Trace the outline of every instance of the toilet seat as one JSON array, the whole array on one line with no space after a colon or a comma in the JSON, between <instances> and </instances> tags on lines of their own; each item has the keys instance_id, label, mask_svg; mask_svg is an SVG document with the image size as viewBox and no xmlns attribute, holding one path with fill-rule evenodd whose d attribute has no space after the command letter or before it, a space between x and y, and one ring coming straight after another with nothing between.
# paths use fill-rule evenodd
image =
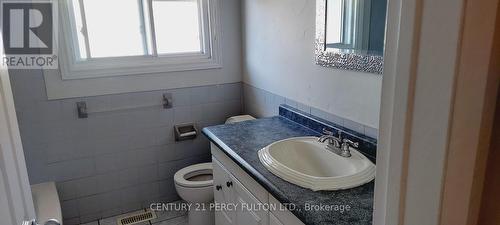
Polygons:
<instances>
[{"instance_id":1,"label":"toilet seat","mask_svg":"<svg viewBox=\"0 0 500 225\"><path fill-rule=\"evenodd\" d=\"M213 184L213 179L209 180L201 181L191 181L187 179L189 179L196 176L206 174L212 174L213 170L212 163L200 163L202 164L197 164L186 167L176 172L174 176L174 180L177 185L185 187L194 188L198 188L212 186Z\"/></svg>"}]
</instances>

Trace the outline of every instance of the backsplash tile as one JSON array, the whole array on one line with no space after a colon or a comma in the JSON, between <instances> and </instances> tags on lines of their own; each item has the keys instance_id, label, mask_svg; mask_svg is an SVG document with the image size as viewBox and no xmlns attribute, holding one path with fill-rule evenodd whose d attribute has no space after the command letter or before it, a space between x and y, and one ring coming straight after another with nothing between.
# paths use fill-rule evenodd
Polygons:
<instances>
[{"instance_id":1,"label":"backsplash tile","mask_svg":"<svg viewBox=\"0 0 500 225\"><path fill-rule=\"evenodd\" d=\"M320 118L334 123L340 126L345 127L356 132L374 139L378 139L378 130L374 128L358 123L324 111L293 100L272 93L262 89L257 88L247 84L243 84L243 112L256 117L267 117L279 115L279 111L278 110L280 105L284 104ZM268 102L266 99L280 99L281 101Z\"/></svg>"},{"instance_id":2,"label":"backsplash tile","mask_svg":"<svg viewBox=\"0 0 500 225\"><path fill-rule=\"evenodd\" d=\"M343 127L347 128L358 133L363 134L364 134L364 126L361 124L355 122L351 120L345 119L344 122Z\"/></svg>"},{"instance_id":3,"label":"backsplash tile","mask_svg":"<svg viewBox=\"0 0 500 225\"><path fill-rule=\"evenodd\" d=\"M303 112L310 114L311 114L311 107L307 106L307 105L300 103L298 103L296 108L302 111Z\"/></svg>"},{"instance_id":4,"label":"backsplash tile","mask_svg":"<svg viewBox=\"0 0 500 225\"><path fill-rule=\"evenodd\" d=\"M316 108L312 107L311 110L311 115L313 115L317 117L322 118L326 120L334 123L340 126L344 126L344 119L335 115L331 114Z\"/></svg>"},{"instance_id":5,"label":"backsplash tile","mask_svg":"<svg viewBox=\"0 0 500 225\"><path fill-rule=\"evenodd\" d=\"M365 127L365 135L367 136L378 140L378 129L366 126Z\"/></svg>"}]
</instances>

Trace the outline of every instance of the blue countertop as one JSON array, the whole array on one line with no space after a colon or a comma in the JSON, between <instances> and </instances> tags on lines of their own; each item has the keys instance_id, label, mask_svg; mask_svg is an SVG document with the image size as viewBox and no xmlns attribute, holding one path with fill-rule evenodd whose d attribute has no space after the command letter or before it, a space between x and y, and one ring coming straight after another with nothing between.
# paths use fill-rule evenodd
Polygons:
<instances>
[{"instance_id":1,"label":"blue countertop","mask_svg":"<svg viewBox=\"0 0 500 225\"><path fill-rule=\"evenodd\" d=\"M260 163L257 152L264 147L276 141L292 137L307 136L319 136L320 134L306 127L280 116L275 117L266 118L231 124L221 125L204 128L203 133L236 163L259 183L272 195L282 203L291 203L297 207L290 211L307 225L333 224L338 225L371 224L372 220L374 187L374 181L356 188L337 191L314 191L297 186L281 179L270 172ZM322 205L337 206L349 206L350 210L342 212L334 210L305 210L307 205L318 206Z\"/></svg>"}]
</instances>

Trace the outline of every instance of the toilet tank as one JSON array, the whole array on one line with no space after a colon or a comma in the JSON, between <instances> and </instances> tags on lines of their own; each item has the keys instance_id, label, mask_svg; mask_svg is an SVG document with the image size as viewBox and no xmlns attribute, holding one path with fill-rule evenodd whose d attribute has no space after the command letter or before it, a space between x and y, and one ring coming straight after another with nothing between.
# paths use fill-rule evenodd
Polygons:
<instances>
[{"instance_id":1,"label":"toilet tank","mask_svg":"<svg viewBox=\"0 0 500 225\"><path fill-rule=\"evenodd\" d=\"M234 116L227 119L225 123L228 124L230 124L244 121L251 120L255 119L255 118L249 115L240 115L238 116Z\"/></svg>"},{"instance_id":2,"label":"toilet tank","mask_svg":"<svg viewBox=\"0 0 500 225\"><path fill-rule=\"evenodd\" d=\"M60 202L56 186L54 182L49 182L33 185L31 185L33 199L37 221L39 224L43 224L47 221L51 219L56 219L61 225L63 224L62 217Z\"/></svg>"}]
</instances>

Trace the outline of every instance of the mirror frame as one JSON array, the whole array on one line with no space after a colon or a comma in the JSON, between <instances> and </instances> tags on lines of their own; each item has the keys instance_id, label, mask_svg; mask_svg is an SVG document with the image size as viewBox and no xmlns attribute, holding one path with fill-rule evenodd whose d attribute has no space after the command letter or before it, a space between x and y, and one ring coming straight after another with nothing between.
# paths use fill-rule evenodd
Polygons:
<instances>
[{"instance_id":1,"label":"mirror frame","mask_svg":"<svg viewBox=\"0 0 500 225\"><path fill-rule=\"evenodd\" d=\"M326 0L316 0L316 27L315 50L315 60L316 64L321 66L354 71L378 74L382 74L384 62L383 56L375 55L368 55L362 51L337 49L327 51L325 42L326 28Z\"/></svg>"}]
</instances>

